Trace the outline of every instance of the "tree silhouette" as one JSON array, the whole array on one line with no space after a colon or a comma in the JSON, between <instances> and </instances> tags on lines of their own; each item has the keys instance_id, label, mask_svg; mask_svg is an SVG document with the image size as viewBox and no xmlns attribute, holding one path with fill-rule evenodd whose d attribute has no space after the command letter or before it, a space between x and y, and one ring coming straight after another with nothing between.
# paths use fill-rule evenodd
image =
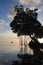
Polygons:
<instances>
[{"instance_id":1,"label":"tree silhouette","mask_svg":"<svg viewBox=\"0 0 43 65\"><path fill-rule=\"evenodd\" d=\"M39 9L30 10L29 8L26 8L25 11L22 5L18 6L19 5L15 6L16 16L15 15L14 19L10 24L10 26L13 31L13 32L18 34L18 36L21 35L30 35L30 36L34 34L36 35L34 36L41 38L39 37L43 37L43 27L39 21L38 22L37 17L38 15L36 11Z\"/></svg>"},{"instance_id":2,"label":"tree silhouette","mask_svg":"<svg viewBox=\"0 0 43 65\"><path fill-rule=\"evenodd\" d=\"M38 13L36 12L38 9L31 10L29 8L26 8L25 11L22 5L19 6L17 5L17 6L15 6L16 16L14 17L14 20L10 23L10 26L14 33L17 33L18 36L20 36L20 35L29 35L32 38L32 41L30 42L30 47L35 49L35 51L40 50L40 48L43 48L43 44L41 46L40 43L38 42L37 38L40 38L43 37L43 27L40 22L37 20ZM32 36L34 37L32 38ZM33 40L35 41L33 42ZM38 49L36 50L36 49ZM34 44L35 43L35 44Z\"/></svg>"},{"instance_id":3,"label":"tree silhouette","mask_svg":"<svg viewBox=\"0 0 43 65\"><path fill-rule=\"evenodd\" d=\"M18 36L25 35L29 35L32 39L29 44L29 47L34 51L34 55L33 56L26 54L22 55L18 55L18 57L22 58L22 63L19 65L25 65L23 64L28 65L42 65L41 61L39 60L42 59L43 61L42 57L43 59L43 55L40 55L40 48L43 48L43 42L41 45L40 42L36 39L38 38L42 38L43 36L43 27L39 21L37 19L38 14L37 11L38 9L31 10L28 8L24 9L22 5L18 6L18 5L15 6L16 16L15 15L14 20L10 23L11 31L12 29L15 34L16 32ZM16 63L15 65L17 64L15 61L14 61L12 65L14 65L14 63ZM41 57L41 58L40 59L40 57ZM17 62L18 62L18 61L17 60Z\"/></svg>"}]
</instances>

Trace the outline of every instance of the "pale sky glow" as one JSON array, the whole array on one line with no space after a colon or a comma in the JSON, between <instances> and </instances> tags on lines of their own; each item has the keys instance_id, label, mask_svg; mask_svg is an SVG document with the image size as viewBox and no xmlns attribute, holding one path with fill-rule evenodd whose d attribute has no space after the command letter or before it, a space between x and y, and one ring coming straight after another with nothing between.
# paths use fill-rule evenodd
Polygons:
<instances>
[{"instance_id":1,"label":"pale sky glow","mask_svg":"<svg viewBox=\"0 0 43 65\"><path fill-rule=\"evenodd\" d=\"M28 5L26 4L36 5L41 3L41 0L19 0L20 3L24 4Z\"/></svg>"},{"instance_id":2,"label":"pale sky glow","mask_svg":"<svg viewBox=\"0 0 43 65\"><path fill-rule=\"evenodd\" d=\"M5 33L0 33L0 49L3 51L13 51L17 50L17 47L19 51L19 39L16 34L14 34L10 31L9 31ZM11 43L12 42L14 43Z\"/></svg>"},{"instance_id":3,"label":"pale sky glow","mask_svg":"<svg viewBox=\"0 0 43 65\"><path fill-rule=\"evenodd\" d=\"M37 8L38 8L38 12L39 16L38 14L38 19L43 26L43 0L0 0L0 51L10 51L8 52L13 51L20 49L19 48L19 40L17 36L17 34L13 33L11 29L9 23L10 25L10 23L13 19L13 18L15 15L14 6L18 4L18 5L22 4L24 7L25 9L27 7L32 9ZM38 40L41 42L43 42L43 38ZM12 41L15 43L10 43ZM27 38L27 40L28 40L28 39Z\"/></svg>"}]
</instances>

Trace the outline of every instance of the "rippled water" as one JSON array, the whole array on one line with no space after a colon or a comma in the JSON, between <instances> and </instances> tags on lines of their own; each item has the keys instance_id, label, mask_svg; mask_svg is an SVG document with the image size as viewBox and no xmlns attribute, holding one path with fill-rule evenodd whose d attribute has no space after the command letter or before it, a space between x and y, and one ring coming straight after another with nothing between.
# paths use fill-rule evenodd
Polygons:
<instances>
[{"instance_id":1,"label":"rippled water","mask_svg":"<svg viewBox=\"0 0 43 65\"><path fill-rule=\"evenodd\" d=\"M17 59L17 54L15 53L0 53L0 65L11 65L13 60L17 60L18 58Z\"/></svg>"}]
</instances>

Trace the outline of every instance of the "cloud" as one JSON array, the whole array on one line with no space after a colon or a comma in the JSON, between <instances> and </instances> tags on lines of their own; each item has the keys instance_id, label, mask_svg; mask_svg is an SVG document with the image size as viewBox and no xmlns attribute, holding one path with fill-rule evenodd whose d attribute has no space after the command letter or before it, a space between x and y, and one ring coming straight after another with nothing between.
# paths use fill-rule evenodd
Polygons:
<instances>
[{"instance_id":1,"label":"cloud","mask_svg":"<svg viewBox=\"0 0 43 65\"><path fill-rule=\"evenodd\" d=\"M11 8L9 9L11 9L9 13L8 12L7 17L13 19L14 18L16 14L15 10L15 6L11 6Z\"/></svg>"},{"instance_id":2,"label":"cloud","mask_svg":"<svg viewBox=\"0 0 43 65\"><path fill-rule=\"evenodd\" d=\"M12 12L12 13L7 14L7 17L13 19L16 14L14 13L16 12Z\"/></svg>"},{"instance_id":3,"label":"cloud","mask_svg":"<svg viewBox=\"0 0 43 65\"><path fill-rule=\"evenodd\" d=\"M38 9L38 13L39 12L43 11L43 7L42 7Z\"/></svg>"},{"instance_id":4,"label":"cloud","mask_svg":"<svg viewBox=\"0 0 43 65\"><path fill-rule=\"evenodd\" d=\"M0 20L0 29L2 29L5 23L5 21L1 19Z\"/></svg>"},{"instance_id":5,"label":"cloud","mask_svg":"<svg viewBox=\"0 0 43 65\"><path fill-rule=\"evenodd\" d=\"M23 5L30 5L29 9L30 8L31 9L38 8L38 11L36 12L42 12L43 10L43 0L19 0L19 3Z\"/></svg>"},{"instance_id":6,"label":"cloud","mask_svg":"<svg viewBox=\"0 0 43 65\"><path fill-rule=\"evenodd\" d=\"M6 27L9 27L9 22L4 21L6 20L0 19L0 31L1 29L0 33L1 32L6 30Z\"/></svg>"},{"instance_id":7,"label":"cloud","mask_svg":"<svg viewBox=\"0 0 43 65\"><path fill-rule=\"evenodd\" d=\"M0 24L4 24L5 22L5 21L0 19Z\"/></svg>"},{"instance_id":8,"label":"cloud","mask_svg":"<svg viewBox=\"0 0 43 65\"><path fill-rule=\"evenodd\" d=\"M26 5L30 4L31 5L36 5L41 3L41 0L19 0L20 3L24 5L25 4Z\"/></svg>"},{"instance_id":9,"label":"cloud","mask_svg":"<svg viewBox=\"0 0 43 65\"><path fill-rule=\"evenodd\" d=\"M38 12L39 12L43 11L43 1L41 0L19 0L19 2L20 4L30 6L29 8L31 9L38 8ZM40 6L39 7L39 5L40 5Z\"/></svg>"}]
</instances>

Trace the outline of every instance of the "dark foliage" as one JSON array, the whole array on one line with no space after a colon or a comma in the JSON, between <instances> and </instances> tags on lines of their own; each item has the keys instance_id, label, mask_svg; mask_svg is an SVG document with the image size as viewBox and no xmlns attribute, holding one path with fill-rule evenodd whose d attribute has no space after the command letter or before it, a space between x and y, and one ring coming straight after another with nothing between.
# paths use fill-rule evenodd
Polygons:
<instances>
[{"instance_id":1,"label":"dark foliage","mask_svg":"<svg viewBox=\"0 0 43 65\"><path fill-rule=\"evenodd\" d=\"M33 55L25 54L18 54L18 57L22 60L20 62L18 61L17 60L12 62L12 65L42 65L43 56L43 52L40 51L40 49L43 49L43 42L41 45L40 42L36 39L39 38L43 37L43 27L39 21L37 19L38 13L36 12L38 9L31 10L28 8L25 9L25 11L22 5L18 6L19 5L15 6L16 16L15 15L14 20L10 23L11 31L12 29L15 34L16 32L18 36L23 35L29 35L31 38L32 39L29 44L29 47L33 50L34 54ZM34 37L33 35L34 33Z\"/></svg>"},{"instance_id":2,"label":"dark foliage","mask_svg":"<svg viewBox=\"0 0 43 65\"><path fill-rule=\"evenodd\" d=\"M41 26L41 24L37 19L38 14L36 12L37 9L31 10L27 8L25 11L22 5L20 6L16 5L18 6L15 6L16 13L17 11L15 18L14 16L14 20L10 23L10 26L13 31L13 32L18 34L18 36L21 35L32 35L34 33L36 37L43 37L43 26Z\"/></svg>"}]
</instances>

